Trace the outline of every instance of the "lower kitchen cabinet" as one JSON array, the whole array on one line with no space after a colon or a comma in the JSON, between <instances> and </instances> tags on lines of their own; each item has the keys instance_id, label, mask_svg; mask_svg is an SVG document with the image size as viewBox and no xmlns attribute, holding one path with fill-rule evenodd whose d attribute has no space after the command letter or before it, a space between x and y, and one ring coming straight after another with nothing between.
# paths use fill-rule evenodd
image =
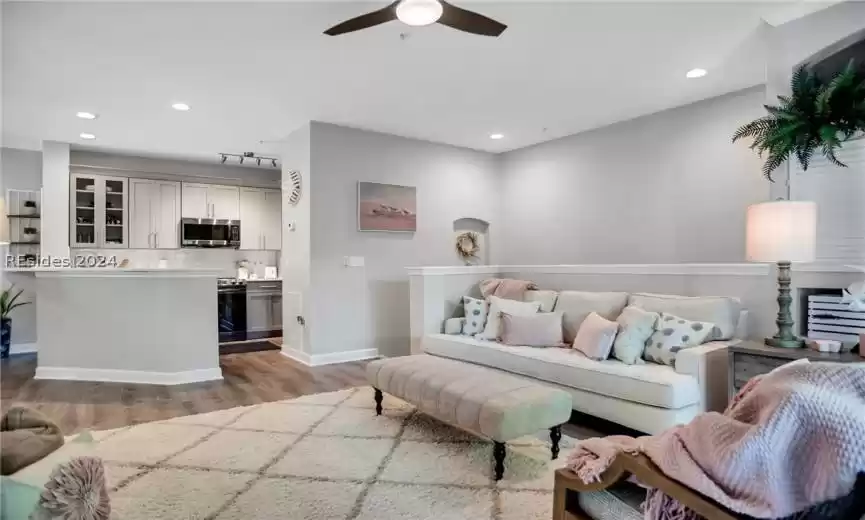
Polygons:
<instances>
[{"instance_id":1,"label":"lower kitchen cabinet","mask_svg":"<svg viewBox=\"0 0 865 520\"><path fill-rule=\"evenodd\" d=\"M277 280L261 280L255 281L249 280L246 287L246 302L247 330L251 333L263 333L282 330L282 289L281 282Z\"/></svg>"}]
</instances>

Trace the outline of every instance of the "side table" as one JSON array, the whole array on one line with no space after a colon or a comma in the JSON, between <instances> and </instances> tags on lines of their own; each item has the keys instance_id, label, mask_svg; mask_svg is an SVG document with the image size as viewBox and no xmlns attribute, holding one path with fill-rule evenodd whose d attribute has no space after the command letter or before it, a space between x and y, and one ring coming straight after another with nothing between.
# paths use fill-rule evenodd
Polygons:
<instances>
[{"instance_id":1,"label":"side table","mask_svg":"<svg viewBox=\"0 0 865 520\"><path fill-rule=\"evenodd\" d=\"M846 363L865 363L865 358L855 353L828 353L820 352L807 348L780 348L768 346L758 342L746 341L728 348L729 370L728 394L730 399L741 389L748 380L758 375L765 374L778 367L791 361L804 358L814 361L822 361Z\"/></svg>"}]
</instances>

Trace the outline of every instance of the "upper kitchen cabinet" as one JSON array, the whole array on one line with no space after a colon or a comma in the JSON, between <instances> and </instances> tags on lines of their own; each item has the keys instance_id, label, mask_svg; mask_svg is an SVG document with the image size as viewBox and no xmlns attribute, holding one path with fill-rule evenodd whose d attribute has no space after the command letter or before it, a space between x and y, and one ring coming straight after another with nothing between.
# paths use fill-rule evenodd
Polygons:
<instances>
[{"instance_id":1,"label":"upper kitchen cabinet","mask_svg":"<svg viewBox=\"0 0 865 520\"><path fill-rule=\"evenodd\" d=\"M128 178L83 174L73 174L71 178L70 201L70 247L108 248L127 248L129 231L128 190Z\"/></svg>"},{"instance_id":2,"label":"upper kitchen cabinet","mask_svg":"<svg viewBox=\"0 0 865 520\"><path fill-rule=\"evenodd\" d=\"M179 182L134 179L130 181L131 200L130 206L131 214L130 247L146 249L173 249L179 247L178 229L181 216L181 190Z\"/></svg>"},{"instance_id":3,"label":"upper kitchen cabinet","mask_svg":"<svg viewBox=\"0 0 865 520\"><path fill-rule=\"evenodd\" d=\"M188 183L182 183L182 218L191 218L236 220L240 219L239 188L234 186Z\"/></svg>"},{"instance_id":4,"label":"upper kitchen cabinet","mask_svg":"<svg viewBox=\"0 0 865 520\"><path fill-rule=\"evenodd\" d=\"M240 188L241 249L252 250L281 250L281 191L275 190L252 188Z\"/></svg>"}]
</instances>

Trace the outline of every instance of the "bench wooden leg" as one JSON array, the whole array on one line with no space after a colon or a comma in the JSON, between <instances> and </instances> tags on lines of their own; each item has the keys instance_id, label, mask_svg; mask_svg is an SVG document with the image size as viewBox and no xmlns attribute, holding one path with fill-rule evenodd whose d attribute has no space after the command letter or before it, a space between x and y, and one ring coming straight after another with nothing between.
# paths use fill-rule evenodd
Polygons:
<instances>
[{"instance_id":1,"label":"bench wooden leg","mask_svg":"<svg viewBox=\"0 0 865 520\"><path fill-rule=\"evenodd\" d=\"M555 426L550 429L552 460L556 460L558 457L560 449L559 448L559 443L562 435L561 432L561 426Z\"/></svg>"},{"instance_id":2,"label":"bench wooden leg","mask_svg":"<svg viewBox=\"0 0 865 520\"><path fill-rule=\"evenodd\" d=\"M382 412L382 407L383 395L381 390L375 387L374 392L374 397L376 404L376 414L381 416Z\"/></svg>"},{"instance_id":3,"label":"bench wooden leg","mask_svg":"<svg viewBox=\"0 0 865 520\"><path fill-rule=\"evenodd\" d=\"M506 451L505 444L500 442L494 442L494 447L493 451L495 466L495 480L497 481L502 479L504 471L504 462Z\"/></svg>"}]
</instances>

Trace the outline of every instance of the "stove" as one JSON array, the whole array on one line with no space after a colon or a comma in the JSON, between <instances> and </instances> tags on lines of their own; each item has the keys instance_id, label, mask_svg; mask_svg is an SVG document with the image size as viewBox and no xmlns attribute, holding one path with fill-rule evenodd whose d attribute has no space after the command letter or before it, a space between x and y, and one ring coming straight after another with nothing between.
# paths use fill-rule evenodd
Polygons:
<instances>
[{"instance_id":1,"label":"stove","mask_svg":"<svg viewBox=\"0 0 865 520\"><path fill-rule=\"evenodd\" d=\"M246 280L242 280L234 278L218 278L217 282L218 288L229 287L246 287Z\"/></svg>"}]
</instances>

